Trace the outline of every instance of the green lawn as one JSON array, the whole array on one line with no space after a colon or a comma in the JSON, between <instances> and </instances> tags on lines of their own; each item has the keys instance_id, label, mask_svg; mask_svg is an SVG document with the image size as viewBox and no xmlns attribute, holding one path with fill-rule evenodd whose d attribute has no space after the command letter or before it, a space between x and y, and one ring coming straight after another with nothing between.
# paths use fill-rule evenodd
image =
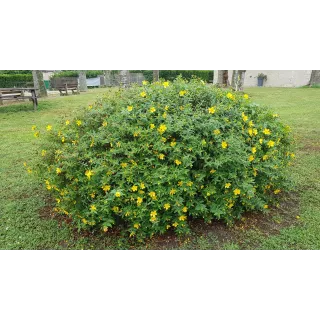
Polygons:
<instances>
[{"instance_id":1,"label":"green lawn","mask_svg":"<svg viewBox=\"0 0 320 320\"><path fill-rule=\"evenodd\" d=\"M291 126L297 141L296 161L291 171L296 185L294 192L283 197L283 202L279 208L274 208L266 216L249 214L230 229L219 223L208 226L198 223L194 224L191 235L180 239L171 235L151 240L144 244L135 245L135 248L226 249L320 249L320 90L316 88L252 88L246 90L255 102L272 107L286 123ZM1 162L0 171L0 249L100 249L133 248L133 244L114 235L96 234L79 234L73 230L72 226L59 217L54 217L47 194L32 175L27 174L22 162L32 164L34 152L38 147L38 140L33 137L31 126L35 123L39 128L54 123L62 116L68 116L82 106L92 102L107 89L94 89L85 94L74 96L48 98L39 102L39 112L33 112L33 105L29 103L0 107L0 132L1 136L0 149Z\"/></svg>"}]
</instances>

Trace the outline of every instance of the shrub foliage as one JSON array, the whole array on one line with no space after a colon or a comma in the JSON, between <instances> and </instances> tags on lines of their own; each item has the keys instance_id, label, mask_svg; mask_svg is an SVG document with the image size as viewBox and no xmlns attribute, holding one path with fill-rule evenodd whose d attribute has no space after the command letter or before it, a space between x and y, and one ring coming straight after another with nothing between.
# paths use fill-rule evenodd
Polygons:
<instances>
[{"instance_id":1,"label":"shrub foliage","mask_svg":"<svg viewBox=\"0 0 320 320\"><path fill-rule=\"evenodd\" d=\"M80 228L100 228L105 232L118 225L131 236L143 238L172 229L179 234L188 232L190 219L200 218L208 222L220 218L229 224L245 212L253 210L265 211L280 193L288 187L287 168L293 158L290 128L282 123L276 114L251 102L246 94L226 91L206 85L203 81L194 79L189 82L179 78L173 82L160 82L107 93L73 119L64 119L60 127L54 128L49 124L44 131L45 135L39 168L45 187L51 192L56 200L56 210L71 217ZM34 126L35 136L43 135Z\"/></svg>"}]
</instances>

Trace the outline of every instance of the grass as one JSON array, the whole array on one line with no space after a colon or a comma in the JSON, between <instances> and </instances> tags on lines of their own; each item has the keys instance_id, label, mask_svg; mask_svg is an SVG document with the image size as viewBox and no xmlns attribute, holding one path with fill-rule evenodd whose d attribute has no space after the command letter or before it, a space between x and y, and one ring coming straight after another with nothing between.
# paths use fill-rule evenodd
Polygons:
<instances>
[{"instance_id":1,"label":"grass","mask_svg":"<svg viewBox=\"0 0 320 320\"><path fill-rule=\"evenodd\" d=\"M38 112L33 112L32 103L26 103L0 107L0 132L1 136L0 149L1 164L0 169L0 249L115 249L119 248L156 249L303 249L320 249L320 90L315 88L252 88L245 90L255 102L272 107L286 123L291 126L297 141L297 159L291 173L296 184L295 191L285 196L279 208L274 208L266 215L247 214L230 229L218 222L208 226L197 222L193 224L192 232L188 237L178 238L171 234L148 241L143 244L135 245L114 235L106 235L98 233L78 234L68 222L53 215L47 194L32 175L28 175L22 162L32 163L34 153L38 147L38 141L34 138L30 129L33 124L42 127L56 122L60 117L68 116L81 107L92 102L107 89L97 89L75 96L47 98L40 101Z\"/></svg>"}]
</instances>

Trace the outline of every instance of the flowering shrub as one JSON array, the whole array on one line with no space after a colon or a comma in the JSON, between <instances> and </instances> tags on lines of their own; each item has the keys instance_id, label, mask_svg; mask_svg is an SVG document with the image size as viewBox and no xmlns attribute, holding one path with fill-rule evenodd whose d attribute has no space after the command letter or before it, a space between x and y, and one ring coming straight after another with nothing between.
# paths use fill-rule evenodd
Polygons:
<instances>
[{"instance_id":1,"label":"flowering shrub","mask_svg":"<svg viewBox=\"0 0 320 320\"><path fill-rule=\"evenodd\" d=\"M179 78L173 82L158 82L107 94L85 110L74 119L64 119L58 129L49 124L45 130L45 136L39 169L45 186L53 195L56 200L56 210L73 218L80 228L100 228L106 232L114 226L120 225L130 236L147 237L173 228L177 234L189 232L188 220L202 217L207 223L214 219L221 219L229 223L246 211L252 210L265 211L277 195L288 187L286 169L294 155L291 151L292 142L289 127L282 124L277 115L250 102L248 95L226 91L205 85L203 81L193 79L189 83ZM41 137L42 133L34 126L35 136Z\"/></svg>"}]
</instances>

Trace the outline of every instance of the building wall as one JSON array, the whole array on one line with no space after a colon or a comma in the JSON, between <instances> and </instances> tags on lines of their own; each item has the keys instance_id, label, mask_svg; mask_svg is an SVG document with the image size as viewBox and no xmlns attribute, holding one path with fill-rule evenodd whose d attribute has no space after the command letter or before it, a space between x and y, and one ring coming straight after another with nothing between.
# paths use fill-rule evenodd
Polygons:
<instances>
[{"instance_id":1,"label":"building wall","mask_svg":"<svg viewBox=\"0 0 320 320\"><path fill-rule=\"evenodd\" d=\"M246 72L244 83L244 87L253 87L257 86L257 77L258 73L264 73L268 77L267 81L264 81L264 87L298 87L302 86L307 85L310 79L312 68L312 64L259 64L249 64L248 69Z\"/></svg>"},{"instance_id":2,"label":"building wall","mask_svg":"<svg viewBox=\"0 0 320 320\"><path fill-rule=\"evenodd\" d=\"M244 87L253 87L257 86L257 75L260 73L267 75L267 81L265 81L263 86L268 87L297 87L307 85L309 82L312 70L247 70L245 76ZM229 70L229 82L232 78L232 70Z\"/></svg>"}]
</instances>

